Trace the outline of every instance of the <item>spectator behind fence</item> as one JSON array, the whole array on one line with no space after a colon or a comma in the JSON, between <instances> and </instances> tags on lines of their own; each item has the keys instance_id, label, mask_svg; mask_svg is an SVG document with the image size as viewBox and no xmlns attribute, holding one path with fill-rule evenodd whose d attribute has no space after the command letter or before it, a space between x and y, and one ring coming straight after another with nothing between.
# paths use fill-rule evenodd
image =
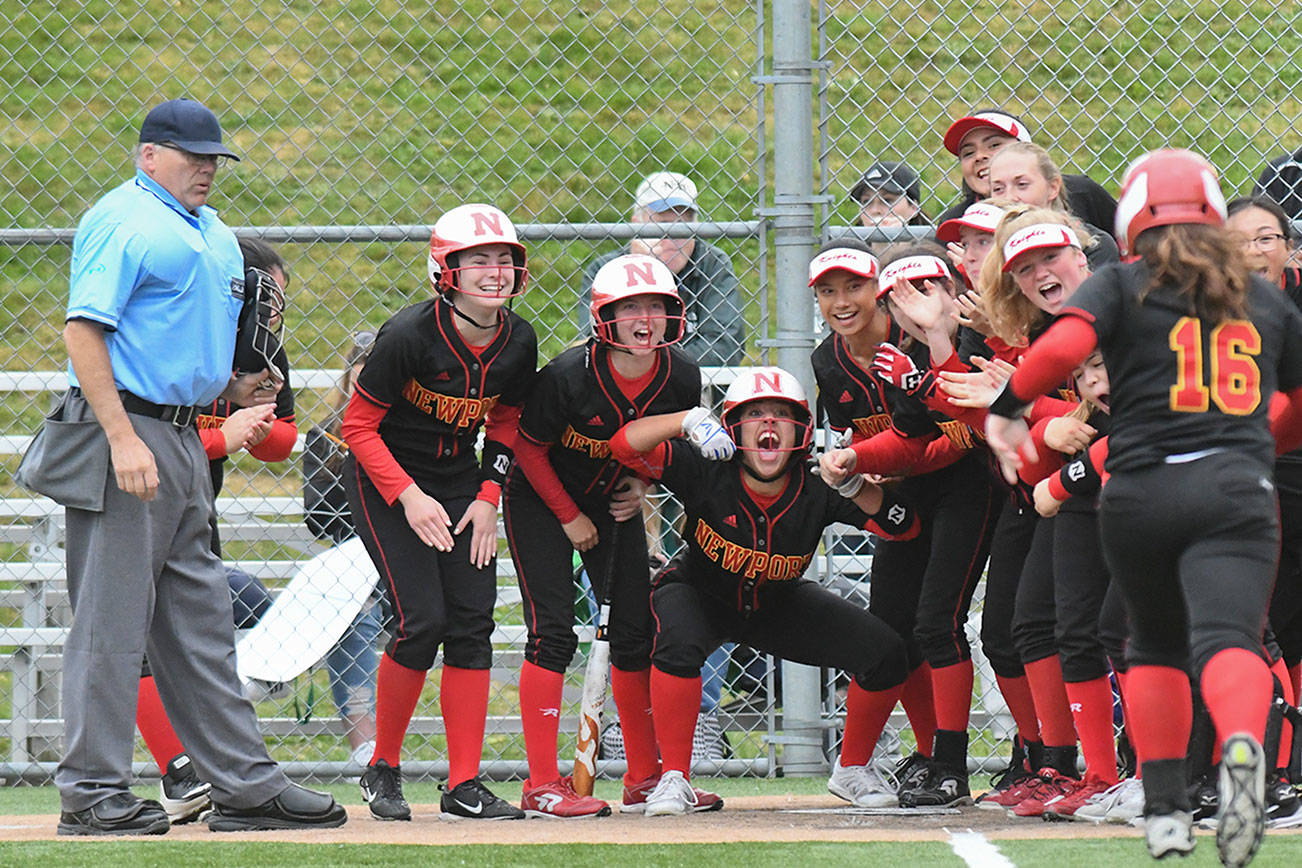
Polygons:
<instances>
[{"instance_id":1,"label":"spectator behind fence","mask_svg":"<svg viewBox=\"0 0 1302 868\"><path fill-rule=\"evenodd\" d=\"M582 287L580 334L587 334L591 327L589 311L593 278L604 264L625 253L650 254L661 260L675 275L679 297L683 300L687 331L681 347L702 366L726 366L739 364L743 355L745 325L739 284L728 255L715 246L699 238L648 238L632 240L627 248L608 252L589 262L584 271ZM634 224L653 223L695 222L699 214L697 185L688 178L676 172L660 171L647 176L636 189L631 220Z\"/></svg>"},{"instance_id":2,"label":"spectator behind fence","mask_svg":"<svg viewBox=\"0 0 1302 868\"><path fill-rule=\"evenodd\" d=\"M131 752L139 675L146 647L155 663L159 692L202 777L211 782L214 808L208 827L217 830L339 826L347 814L330 796L291 784L266 751L253 707L244 697L235 668L229 592L220 561L211 551L212 488L208 465L194 422L199 407L221 396L242 406L273 405L279 387L266 369L236 378L232 373L237 322L244 291L244 265L236 238L207 203L220 158L236 158L224 145L217 116L195 100L166 101L149 112L140 130L136 175L101 198L82 218L74 239L65 339L70 361L70 388L63 407L65 421L95 421L103 434L83 456L84 487L104 494L98 509L68 506L66 516L67 582L75 617L65 647L63 675L64 755L55 774L63 808L57 831L66 835L163 834L170 826L161 804L131 794Z\"/></svg>"},{"instance_id":3,"label":"spectator behind fence","mask_svg":"<svg viewBox=\"0 0 1302 868\"><path fill-rule=\"evenodd\" d=\"M313 426L306 435L303 459L305 523L318 538L339 544L355 535L341 472L348 449L341 436L343 413L375 340L374 332L360 331L353 335L350 347L344 355L345 367L330 399L330 414L321 424ZM341 717L348 726L347 735L354 763L365 765L373 752L376 729L375 714L375 687L378 662L375 646L383 621L381 606L374 598L366 604L325 658L333 698Z\"/></svg>"},{"instance_id":4,"label":"spectator behind fence","mask_svg":"<svg viewBox=\"0 0 1302 868\"><path fill-rule=\"evenodd\" d=\"M882 161L873 164L851 190L850 197L859 209L857 219L863 227L931 226L931 221L921 208L921 184L918 174L904 162Z\"/></svg>"},{"instance_id":5,"label":"spectator behind fence","mask_svg":"<svg viewBox=\"0 0 1302 868\"><path fill-rule=\"evenodd\" d=\"M1282 154L1272 158L1263 170L1253 188L1253 196L1263 195L1275 201L1283 210L1289 220L1302 219L1302 148L1295 152Z\"/></svg>"},{"instance_id":6,"label":"spectator behind fence","mask_svg":"<svg viewBox=\"0 0 1302 868\"><path fill-rule=\"evenodd\" d=\"M991 158L998 149L1014 141L1028 142L1032 140L1031 131L1021 119L998 109L983 109L954 121L944 135L944 147L958 158L962 177L961 198L938 218L938 223L961 216L967 207L976 201L990 197L989 164ZM1071 213L1087 223L1104 229L1111 234L1115 221L1116 201L1105 189L1085 175L1062 175L1064 189Z\"/></svg>"}]
</instances>

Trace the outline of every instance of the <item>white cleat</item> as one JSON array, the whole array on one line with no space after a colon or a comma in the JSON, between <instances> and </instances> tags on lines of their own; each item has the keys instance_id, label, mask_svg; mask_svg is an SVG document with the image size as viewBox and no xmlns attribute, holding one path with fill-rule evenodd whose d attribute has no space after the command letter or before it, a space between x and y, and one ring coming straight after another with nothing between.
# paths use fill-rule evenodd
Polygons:
<instances>
[{"instance_id":1,"label":"white cleat","mask_svg":"<svg viewBox=\"0 0 1302 868\"><path fill-rule=\"evenodd\" d=\"M1103 822L1125 824L1142 815L1144 804L1142 780L1135 778L1127 778L1094 797L1074 813L1074 819L1099 823Z\"/></svg>"},{"instance_id":2,"label":"white cleat","mask_svg":"<svg viewBox=\"0 0 1302 868\"><path fill-rule=\"evenodd\" d=\"M896 788L891 786L882 775L871 763L863 766L842 766L838 757L828 782L828 789L830 793L858 807L872 808L885 807L899 807L899 801Z\"/></svg>"},{"instance_id":3,"label":"white cleat","mask_svg":"<svg viewBox=\"0 0 1302 868\"><path fill-rule=\"evenodd\" d=\"M1219 782L1219 805L1216 835L1218 851L1222 864L1231 868L1240 868L1250 862L1260 845L1264 831L1266 810L1265 795L1265 761L1263 749L1251 734L1237 733L1227 738L1223 746Z\"/></svg>"},{"instance_id":4,"label":"white cleat","mask_svg":"<svg viewBox=\"0 0 1302 868\"><path fill-rule=\"evenodd\" d=\"M693 811L697 803L697 798L695 790L679 770L670 770L664 772L655 788L646 799L644 815L648 817L655 816L681 815Z\"/></svg>"},{"instance_id":5,"label":"white cleat","mask_svg":"<svg viewBox=\"0 0 1302 868\"><path fill-rule=\"evenodd\" d=\"M1193 851L1195 843L1192 814L1186 811L1177 811L1169 814L1156 814L1144 818L1144 830L1148 850L1153 859L1162 859L1172 855L1187 856Z\"/></svg>"}]
</instances>

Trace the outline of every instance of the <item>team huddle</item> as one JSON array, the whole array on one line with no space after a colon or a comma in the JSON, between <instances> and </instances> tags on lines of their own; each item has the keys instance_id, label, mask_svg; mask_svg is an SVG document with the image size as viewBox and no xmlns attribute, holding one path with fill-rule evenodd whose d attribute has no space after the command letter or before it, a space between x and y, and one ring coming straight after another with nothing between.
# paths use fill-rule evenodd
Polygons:
<instances>
[{"instance_id":1,"label":"team huddle","mask_svg":"<svg viewBox=\"0 0 1302 868\"><path fill-rule=\"evenodd\" d=\"M778 368L743 368L726 391L720 418L701 405L698 366L674 345L685 329L673 275L654 257L629 253L606 262L592 281L592 335L533 373L534 332L504 305L527 281L525 254L505 214L485 204L458 207L436 223L430 254L436 297L401 312L382 329L344 424L356 465L350 495L358 525L400 617L380 670L377 751L361 785L376 818L408 819L399 770L401 740L437 644L446 648L442 698L453 769L441 808L466 817L602 817L612 809L559 771L557 746L563 675L576 650L570 553L575 550L610 604L611 684L629 760L620 810L662 815L722 808L721 799L690 784L691 750L705 659L725 640L850 675L844 731L829 791L859 807L971 805L966 734L975 672L964 627L977 582L987 576L982 642L1018 731L1010 766L975 802L1020 816L1142 823L1154 857L1191 851L1195 822L1213 825L1225 864L1250 861L1268 818L1285 821L1300 810L1289 778L1292 721L1268 722L1274 708L1294 706L1297 670L1271 632L1280 531L1273 480L1275 457L1299 437L1295 401L1302 396L1302 317L1283 291L1248 269L1213 168L1187 150L1147 154L1128 171L1116 213L1117 244L1064 207L1061 175L1051 171L1045 201L1022 201L1009 182L940 225L937 240L876 252L852 238L828 242L809 263L809 285L831 334L813 353L821 420L794 376ZM520 809L497 800L475 777L486 706L493 581L491 521L500 495L529 633L519 693L530 772ZM829 523L862 527L877 536L866 611L803 576ZM1036 173L1042 156L1004 114L963 118L953 149L962 159L971 138L995 139L993 177ZM682 552L651 577L640 502L649 484L667 487L683 501ZM897 701L908 715L917 749L893 770L873 765L873 750ZM1115 678L1137 764L1120 780L1113 731ZM813 460L813 429L823 420L843 439ZM1217 735L1191 742L1196 694ZM467 449L481 420L488 444L478 464ZM429 391L441 396L419 408L408 396Z\"/></svg>"},{"instance_id":2,"label":"team huddle","mask_svg":"<svg viewBox=\"0 0 1302 868\"><path fill-rule=\"evenodd\" d=\"M681 347L692 323L675 273L658 257L635 251L606 259L589 282L591 334L539 368L535 329L508 305L529 286L528 257L507 214L489 204L460 205L434 223L427 266L433 295L394 314L375 335L342 416L342 482L352 522L378 572L393 618L377 672L374 745L360 787L375 819L410 820L401 774L402 744L432 665L442 650L440 702L450 767L441 812L470 819L600 818L613 807L592 795L590 775L562 775L557 746L565 674L576 653L573 555L577 551L599 600L627 766L618 810L655 816L722 809L724 800L690 781L705 660L726 642L848 675L844 732L827 789L858 808L982 806L1014 815L1141 825L1154 858L1192 852L1196 823L1214 827L1223 864L1248 864L1269 821L1283 826L1300 817L1292 749L1302 658L1302 576L1296 447L1302 445L1302 318L1294 299L1302 280L1284 262L1289 222L1268 199L1225 201L1214 168L1189 150L1154 150L1129 167L1116 202L1087 178L1063 175L1015 117L989 110L955 121L944 139L964 173L964 197L928 240L875 249L852 238L832 239L810 259L807 283L830 335L813 350L816 402L792 373L775 367L737 368L718 411L703 404L700 365ZM518 694L529 772L519 807L497 798L478 776L489 700L499 507L521 591L527 638ZM968 730L975 671L964 624L982 576L986 578L981 643L1017 730L1009 766L975 800L969 784ZM217 781L214 797L224 829L342 824L334 802L283 782L252 745L247 752L265 780L247 808L229 798L235 782ZM854 526L876 536L867 609L804 576L831 524ZM682 504L679 552L652 574L643 504L652 485L671 490ZM150 802L124 819L64 799L69 834L153 830ZM908 716L915 750L891 769L873 756L897 702ZM264 407L257 424L272 430L264 370L227 398ZM158 451L177 422L171 407L123 397L127 412L159 416ZM158 654L163 701L178 708L175 663ZM1114 706L1119 698L1132 759L1114 741ZM69 324L119 322L90 305ZM73 356L95 415L97 384ZM176 144L142 137L152 161ZM228 725L244 734L252 718L241 707ZM155 497L143 460L141 501ZM828 447L815 451L816 429L827 427Z\"/></svg>"}]
</instances>

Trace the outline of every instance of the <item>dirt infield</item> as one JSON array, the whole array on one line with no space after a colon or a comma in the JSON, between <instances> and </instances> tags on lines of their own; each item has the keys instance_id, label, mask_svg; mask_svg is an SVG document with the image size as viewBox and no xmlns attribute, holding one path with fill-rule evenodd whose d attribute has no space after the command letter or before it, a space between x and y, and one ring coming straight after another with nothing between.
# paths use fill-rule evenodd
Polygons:
<instances>
[{"instance_id":1,"label":"dirt infield","mask_svg":"<svg viewBox=\"0 0 1302 868\"><path fill-rule=\"evenodd\" d=\"M669 837L676 843L707 843L749 841L945 841L953 831L977 831L989 838L1050 838L1139 837L1140 831L1127 826L1016 820L1004 812L968 807L955 812L918 814L901 811L890 815L858 813L831 796L778 795L728 798L725 811L681 817L648 818L617 813L608 818L575 821L535 820L496 823L443 819L436 805L414 805L411 823L374 822L365 806L349 806L349 822L336 830L211 834L203 823L174 827L163 840L243 840L324 843L430 844L435 845L591 843L590 823L602 824L602 840L634 844L664 844ZM0 842L54 839L58 817L53 815L0 815Z\"/></svg>"}]
</instances>

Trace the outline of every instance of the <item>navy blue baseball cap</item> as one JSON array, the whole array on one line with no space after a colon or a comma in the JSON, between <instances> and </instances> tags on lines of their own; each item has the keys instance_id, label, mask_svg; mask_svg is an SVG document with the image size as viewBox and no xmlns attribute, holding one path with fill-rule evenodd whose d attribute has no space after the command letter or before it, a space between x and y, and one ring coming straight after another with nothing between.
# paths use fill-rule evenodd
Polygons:
<instances>
[{"instance_id":1,"label":"navy blue baseball cap","mask_svg":"<svg viewBox=\"0 0 1302 868\"><path fill-rule=\"evenodd\" d=\"M166 101L150 110L142 125L139 139L140 143L169 143L189 153L224 156L238 161L239 157L222 144L222 131L216 115L202 104L194 100L182 98Z\"/></svg>"}]
</instances>

